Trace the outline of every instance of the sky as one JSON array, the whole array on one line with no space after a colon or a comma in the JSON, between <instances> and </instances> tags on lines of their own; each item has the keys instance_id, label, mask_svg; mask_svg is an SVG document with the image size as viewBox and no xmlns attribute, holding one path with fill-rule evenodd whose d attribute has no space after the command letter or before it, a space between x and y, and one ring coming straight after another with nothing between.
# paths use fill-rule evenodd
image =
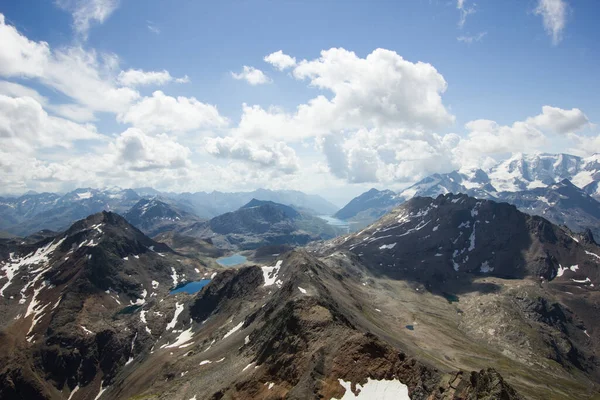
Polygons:
<instances>
[{"instance_id":1,"label":"sky","mask_svg":"<svg viewBox=\"0 0 600 400\"><path fill-rule=\"evenodd\" d=\"M79 187L151 187L166 191L246 191L258 188L291 189L318 194L339 205L370 188L399 190L433 173L488 166L514 153L565 152L585 157L600 151L600 77L600 30L596 22L600 7L596 0L370 0L251 0L223 0L219 2L142 0L23 0L0 2L0 193L19 194L29 190L63 192Z\"/></svg>"}]
</instances>

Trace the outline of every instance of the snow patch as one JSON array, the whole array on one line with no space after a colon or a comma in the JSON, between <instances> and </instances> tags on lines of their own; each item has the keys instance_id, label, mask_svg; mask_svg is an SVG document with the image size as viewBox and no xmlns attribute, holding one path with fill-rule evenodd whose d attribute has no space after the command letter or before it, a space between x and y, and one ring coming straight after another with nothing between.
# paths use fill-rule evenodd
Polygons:
<instances>
[{"instance_id":1,"label":"snow patch","mask_svg":"<svg viewBox=\"0 0 600 400\"><path fill-rule=\"evenodd\" d=\"M176 271L173 267L171 267L172 273L171 278L172 276L173 282L173 287L176 287L178 283L178 275Z\"/></svg>"},{"instance_id":2,"label":"snow patch","mask_svg":"<svg viewBox=\"0 0 600 400\"><path fill-rule=\"evenodd\" d=\"M494 268L489 266L489 261L486 261L481 264L480 271L483 273L488 273L493 271L494 269Z\"/></svg>"},{"instance_id":3,"label":"snow patch","mask_svg":"<svg viewBox=\"0 0 600 400\"><path fill-rule=\"evenodd\" d=\"M161 346L161 348L172 348L176 347L183 348L188 346L194 343L192 343L185 345L192 339L194 332L193 334L192 329L190 326L190 328L180 333L180 334L177 338L174 343L166 345Z\"/></svg>"},{"instance_id":4,"label":"snow patch","mask_svg":"<svg viewBox=\"0 0 600 400\"><path fill-rule=\"evenodd\" d=\"M351 391L352 383L338 378L339 383L346 389L343 397L339 398L332 398L332 400L348 400L352 399L371 400L410 400L407 386L398 380L376 380L369 378L364 386L356 383L357 396Z\"/></svg>"},{"instance_id":5,"label":"snow patch","mask_svg":"<svg viewBox=\"0 0 600 400\"><path fill-rule=\"evenodd\" d=\"M236 332L241 329L244 323L244 321L241 321L240 323L233 328L228 332L227 332L223 338L224 339L225 339Z\"/></svg>"},{"instance_id":6,"label":"snow patch","mask_svg":"<svg viewBox=\"0 0 600 400\"><path fill-rule=\"evenodd\" d=\"M166 327L166 330L170 330L176 327L178 317L184 309L184 305L177 302L176 307L173 318Z\"/></svg>"},{"instance_id":7,"label":"snow patch","mask_svg":"<svg viewBox=\"0 0 600 400\"><path fill-rule=\"evenodd\" d=\"M297 288L299 289L301 293L306 294L307 292L306 290L300 287Z\"/></svg>"},{"instance_id":8,"label":"snow patch","mask_svg":"<svg viewBox=\"0 0 600 400\"><path fill-rule=\"evenodd\" d=\"M263 277L265 282L263 286L270 286L276 283L279 287L283 282L277 279L277 275L281 267L282 260L278 260L275 266L271 267L265 266L261 267L263 273Z\"/></svg>"},{"instance_id":9,"label":"snow patch","mask_svg":"<svg viewBox=\"0 0 600 400\"><path fill-rule=\"evenodd\" d=\"M379 247L380 250L389 249L393 249L396 245L398 243L391 243L393 244L383 245Z\"/></svg>"},{"instance_id":10,"label":"snow patch","mask_svg":"<svg viewBox=\"0 0 600 400\"><path fill-rule=\"evenodd\" d=\"M585 253L598 259L600 259L600 256L594 253L592 253L586 250Z\"/></svg>"}]
</instances>

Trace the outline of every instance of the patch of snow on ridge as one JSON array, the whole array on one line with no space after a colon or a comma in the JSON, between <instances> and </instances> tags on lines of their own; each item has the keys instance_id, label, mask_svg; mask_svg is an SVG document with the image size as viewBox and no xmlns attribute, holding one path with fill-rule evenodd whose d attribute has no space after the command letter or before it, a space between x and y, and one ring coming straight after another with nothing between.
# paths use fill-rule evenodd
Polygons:
<instances>
[{"instance_id":1,"label":"patch of snow on ridge","mask_svg":"<svg viewBox=\"0 0 600 400\"><path fill-rule=\"evenodd\" d=\"M175 269L176 268L171 267L172 272L172 276L171 276L173 280L173 286L176 287L178 283L178 275Z\"/></svg>"},{"instance_id":2,"label":"patch of snow on ridge","mask_svg":"<svg viewBox=\"0 0 600 400\"><path fill-rule=\"evenodd\" d=\"M306 289L304 289L300 287L297 288L299 289L301 293L305 294L307 293Z\"/></svg>"},{"instance_id":3,"label":"patch of snow on ridge","mask_svg":"<svg viewBox=\"0 0 600 400\"><path fill-rule=\"evenodd\" d=\"M110 386L103 388L103 381L101 381L100 390L96 397L95 396L94 400L98 400L109 387Z\"/></svg>"},{"instance_id":4,"label":"patch of snow on ridge","mask_svg":"<svg viewBox=\"0 0 600 400\"><path fill-rule=\"evenodd\" d=\"M194 333L193 334L192 329L190 326L190 328L180 333L180 334L177 338L174 343L166 345L161 346L161 348L166 347L164 348L185 347L189 346L184 344L188 343L192 338Z\"/></svg>"},{"instance_id":5,"label":"patch of snow on ridge","mask_svg":"<svg viewBox=\"0 0 600 400\"><path fill-rule=\"evenodd\" d=\"M224 339L228 337L236 332L241 329L244 323L244 321L241 321L240 323L233 328L228 332L227 332L223 338Z\"/></svg>"},{"instance_id":6,"label":"patch of snow on ridge","mask_svg":"<svg viewBox=\"0 0 600 400\"><path fill-rule=\"evenodd\" d=\"M470 244L468 250L469 252L474 250L475 248L475 240L476 226L477 222L476 221L473 225L473 230L470 236L469 241L470 239Z\"/></svg>"},{"instance_id":7,"label":"patch of snow on ridge","mask_svg":"<svg viewBox=\"0 0 600 400\"><path fill-rule=\"evenodd\" d=\"M407 386L398 380L376 380L369 378L364 386L356 383L356 389L359 394L354 394L351 389L352 385L351 382L338 379L339 382L346 390L343 397L339 398L333 398L330 400L349 400L353 399L370 400L410 400Z\"/></svg>"},{"instance_id":8,"label":"patch of snow on ridge","mask_svg":"<svg viewBox=\"0 0 600 400\"><path fill-rule=\"evenodd\" d=\"M488 273L493 271L494 269L494 268L489 266L489 262L488 261L484 261L486 262L483 262L480 268L480 271L483 273Z\"/></svg>"},{"instance_id":9,"label":"patch of snow on ridge","mask_svg":"<svg viewBox=\"0 0 600 400\"><path fill-rule=\"evenodd\" d=\"M0 296L4 298L3 291L10 286L15 275L22 266L31 266L40 264L40 267L34 271L30 271L31 274L36 273L38 274L35 280L30 282L26 287L27 288L41 277L41 273L48 267L49 257L62 243L66 239L64 238L55 243L51 242L44 246L39 248L33 253L31 253L21 258L15 257L14 253L10 253L8 262L0 264L0 270L4 272L4 275L8 280L0 290ZM25 292L22 289L22 294Z\"/></svg>"},{"instance_id":10,"label":"patch of snow on ridge","mask_svg":"<svg viewBox=\"0 0 600 400\"><path fill-rule=\"evenodd\" d=\"M282 260L278 260L275 266L271 267L269 267L265 266L261 267L263 273L263 277L265 282L263 286L270 286L277 283L279 286L282 282L277 280L277 275L281 266L282 262Z\"/></svg>"},{"instance_id":11,"label":"patch of snow on ridge","mask_svg":"<svg viewBox=\"0 0 600 400\"><path fill-rule=\"evenodd\" d=\"M170 330L176 327L178 317L184 309L184 305L177 302L175 312L173 318L166 327L165 330Z\"/></svg>"},{"instance_id":12,"label":"patch of snow on ridge","mask_svg":"<svg viewBox=\"0 0 600 400\"><path fill-rule=\"evenodd\" d=\"M559 263L559 267L557 271L557 275L555 276L560 277L561 277L568 268L563 268Z\"/></svg>"},{"instance_id":13,"label":"patch of snow on ridge","mask_svg":"<svg viewBox=\"0 0 600 400\"><path fill-rule=\"evenodd\" d=\"M585 253L598 259L600 259L600 256L594 253L592 253L586 250Z\"/></svg>"},{"instance_id":14,"label":"patch of snow on ridge","mask_svg":"<svg viewBox=\"0 0 600 400\"><path fill-rule=\"evenodd\" d=\"M383 245L379 247L380 250L387 249L393 249L396 245L398 243L391 243L393 244Z\"/></svg>"}]
</instances>

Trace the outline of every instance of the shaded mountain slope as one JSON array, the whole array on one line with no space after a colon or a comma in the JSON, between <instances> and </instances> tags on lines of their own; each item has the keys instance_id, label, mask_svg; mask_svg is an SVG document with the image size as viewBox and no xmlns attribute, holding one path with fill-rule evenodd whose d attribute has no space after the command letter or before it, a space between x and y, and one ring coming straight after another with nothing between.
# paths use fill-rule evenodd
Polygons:
<instances>
[{"instance_id":1,"label":"shaded mountain slope","mask_svg":"<svg viewBox=\"0 0 600 400\"><path fill-rule=\"evenodd\" d=\"M0 280L0 305L2 345L0 351L0 398L64 398L80 386L97 387L101 381L109 382L124 366L132 350L132 341L139 336L140 340L151 342L152 334L148 327L139 326L140 315L132 316L131 312L168 294L170 288L186 277L198 276L201 267L193 261L174 254L167 246L153 241L116 214L103 212L76 223L63 234L45 239L41 242L11 248L9 255L0 262L2 273Z\"/></svg>"},{"instance_id":2,"label":"shaded mountain slope","mask_svg":"<svg viewBox=\"0 0 600 400\"><path fill-rule=\"evenodd\" d=\"M208 221L194 224L179 230L179 234L205 239L210 239L215 246L225 249L255 249L262 246L287 244L294 245L303 245L314 240L325 239L333 237L338 233L337 229L321 219L297 210L289 206L272 202L254 199L236 211L220 215Z\"/></svg>"},{"instance_id":3,"label":"shaded mountain slope","mask_svg":"<svg viewBox=\"0 0 600 400\"><path fill-rule=\"evenodd\" d=\"M173 230L192 223L199 221L200 219L194 215L178 209L174 206L158 199L141 199L123 215L126 220L149 236L152 237L166 231Z\"/></svg>"}]
</instances>

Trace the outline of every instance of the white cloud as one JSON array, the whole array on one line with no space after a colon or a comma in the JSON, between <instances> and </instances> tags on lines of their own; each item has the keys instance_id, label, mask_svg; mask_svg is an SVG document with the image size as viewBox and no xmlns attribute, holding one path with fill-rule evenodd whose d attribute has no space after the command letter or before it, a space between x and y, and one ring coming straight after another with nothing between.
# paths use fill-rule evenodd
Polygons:
<instances>
[{"instance_id":1,"label":"white cloud","mask_svg":"<svg viewBox=\"0 0 600 400\"><path fill-rule=\"evenodd\" d=\"M293 69L293 76L297 79L307 79L313 87L333 93L332 99L320 95L298 106L295 113L288 113L276 108L266 110L261 107L244 105L242 118L236 133L248 137L267 137L291 140L296 140L342 130L351 130L366 127L406 127L431 129L452 124L455 118L446 110L441 97L447 86L443 77L432 65L420 62L414 63L405 60L395 52L382 49L375 50L364 59L347 50L335 48L321 52L321 57L314 60L303 60Z\"/></svg>"},{"instance_id":2,"label":"white cloud","mask_svg":"<svg viewBox=\"0 0 600 400\"><path fill-rule=\"evenodd\" d=\"M56 4L61 8L71 13L73 18L73 26L76 32L86 39L92 22L96 22L102 24L117 8L119 4L119 0L56 0Z\"/></svg>"},{"instance_id":3,"label":"white cloud","mask_svg":"<svg viewBox=\"0 0 600 400\"><path fill-rule=\"evenodd\" d=\"M35 90L25 86L16 83L5 81L0 81L0 94L12 97L30 97L34 99L43 106L49 101L46 97L42 96Z\"/></svg>"},{"instance_id":4,"label":"white cloud","mask_svg":"<svg viewBox=\"0 0 600 400\"><path fill-rule=\"evenodd\" d=\"M0 13L0 42L3 44L0 47L0 75L8 77L32 77L41 76L50 56L50 51L48 43L32 41L19 33L13 26L6 24L4 15Z\"/></svg>"},{"instance_id":5,"label":"white cloud","mask_svg":"<svg viewBox=\"0 0 600 400\"><path fill-rule=\"evenodd\" d=\"M57 90L70 97L81 105L87 107L93 111L119 112L127 108L132 101L136 100L139 96L138 92L129 88L118 87L113 78L113 74L118 62L118 58L110 54L98 54L94 51L87 51L80 47L73 47L51 52L46 42L34 42L19 34L14 27L4 23L4 16L0 14L0 42L6 44L0 47L0 76L37 79L43 84Z\"/></svg>"},{"instance_id":6,"label":"white cloud","mask_svg":"<svg viewBox=\"0 0 600 400\"><path fill-rule=\"evenodd\" d=\"M232 77L237 80L245 80L251 85L258 85L265 84L271 82L270 78L268 77L260 70L250 66L243 66L242 72L238 73L231 72Z\"/></svg>"},{"instance_id":7,"label":"white cloud","mask_svg":"<svg viewBox=\"0 0 600 400\"><path fill-rule=\"evenodd\" d=\"M487 34L487 32L481 32L477 34L472 36L470 35L465 35L457 37L457 40L464 43L471 44L475 42L479 42L483 40L483 39Z\"/></svg>"},{"instance_id":8,"label":"white cloud","mask_svg":"<svg viewBox=\"0 0 600 400\"><path fill-rule=\"evenodd\" d=\"M178 143L167 135L163 134L152 136L146 135L142 130L134 128L129 128L118 136L114 144L111 145L118 162L124 165L131 170L143 171L159 169L172 169L183 168L189 165L189 158L191 151L186 147Z\"/></svg>"},{"instance_id":9,"label":"white cloud","mask_svg":"<svg viewBox=\"0 0 600 400\"><path fill-rule=\"evenodd\" d=\"M228 123L227 119L221 116L215 106L203 103L192 97L173 97L165 95L162 91L155 91L151 97L145 97L140 101L132 106L125 112L118 116L118 120L125 123L129 123L148 132L159 132L163 131L174 132L185 132L205 128L218 128L225 127Z\"/></svg>"},{"instance_id":10,"label":"white cloud","mask_svg":"<svg viewBox=\"0 0 600 400\"><path fill-rule=\"evenodd\" d=\"M128 69L130 70L120 72L117 78L118 82L124 86L133 87L147 85L163 85L172 81L179 83L185 83L189 82L189 78L187 75L180 78L173 78L167 70L159 71L146 71L134 69Z\"/></svg>"},{"instance_id":11,"label":"white cloud","mask_svg":"<svg viewBox=\"0 0 600 400\"><path fill-rule=\"evenodd\" d=\"M567 3L563 0L538 0L538 4L534 12L537 15L541 15L543 20L543 24L546 31L552 38L552 41L554 45L558 44L562 39L563 32L566 25L566 22L568 7Z\"/></svg>"},{"instance_id":12,"label":"white cloud","mask_svg":"<svg viewBox=\"0 0 600 400\"><path fill-rule=\"evenodd\" d=\"M279 70L282 71L288 68L294 67L296 64L296 58L288 55L284 54L282 50L279 50L268 55L264 57L264 61L272 65Z\"/></svg>"},{"instance_id":13,"label":"white cloud","mask_svg":"<svg viewBox=\"0 0 600 400\"><path fill-rule=\"evenodd\" d=\"M467 4L469 0L457 0L457 9L459 10L460 14L460 18L458 24L459 28L463 28L466 22L467 17L472 14L476 13L475 4L468 6Z\"/></svg>"},{"instance_id":14,"label":"white cloud","mask_svg":"<svg viewBox=\"0 0 600 400\"><path fill-rule=\"evenodd\" d=\"M54 113L58 115L66 118L72 121L79 122L87 122L96 120L94 113L88 108L80 106L76 104L61 104L57 105L48 105L47 108Z\"/></svg>"},{"instance_id":15,"label":"white cloud","mask_svg":"<svg viewBox=\"0 0 600 400\"><path fill-rule=\"evenodd\" d=\"M157 24L152 21L147 20L147 27L149 31L157 35L161 33L161 31Z\"/></svg>"},{"instance_id":16,"label":"white cloud","mask_svg":"<svg viewBox=\"0 0 600 400\"><path fill-rule=\"evenodd\" d=\"M102 136L97 133L95 127L91 125L83 125L61 118L50 116L44 111L40 103L30 97L22 97L16 98L0 95L0 139L1 147L5 150L13 150L25 153L31 153L36 149L54 147L71 147L73 142L79 140L102 140Z\"/></svg>"},{"instance_id":17,"label":"white cloud","mask_svg":"<svg viewBox=\"0 0 600 400\"><path fill-rule=\"evenodd\" d=\"M173 78L167 70L159 71L147 71L132 69L120 72L117 79L122 85L132 87L146 85L163 85L170 82Z\"/></svg>"},{"instance_id":18,"label":"white cloud","mask_svg":"<svg viewBox=\"0 0 600 400\"><path fill-rule=\"evenodd\" d=\"M294 150L283 142L278 142L270 144L257 144L247 140L230 137L224 137L222 138L208 138L206 141L205 150L210 154L219 158L232 159L244 161L263 167L269 167L287 174L296 172L299 168L299 160Z\"/></svg>"},{"instance_id":19,"label":"white cloud","mask_svg":"<svg viewBox=\"0 0 600 400\"><path fill-rule=\"evenodd\" d=\"M572 133L568 135L569 139L573 142L572 147L568 149L568 152L577 155L585 157L590 156L596 154L600 154L600 135L598 134L591 136L587 136L579 135Z\"/></svg>"},{"instance_id":20,"label":"white cloud","mask_svg":"<svg viewBox=\"0 0 600 400\"><path fill-rule=\"evenodd\" d=\"M37 79L43 84L68 96L81 105L86 107L93 111L120 112L129 107L130 103L139 97L139 92L129 88L118 87L114 78L114 73L118 66L118 59L115 55L102 53L98 54L94 51L87 51L80 47L71 47L52 52L46 42L34 42L21 35L13 26L5 24L4 16L0 13L0 43L4 43L0 48L0 76L11 78L28 78Z\"/></svg>"},{"instance_id":21,"label":"white cloud","mask_svg":"<svg viewBox=\"0 0 600 400\"><path fill-rule=\"evenodd\" d=\"M576 108L568 110L550 106L543 106L542 113L534 117L528 118L526 122L534 124L541 129L547 131L559 134L565 134L578 131L590 125L590 123L587 117L580 109Z\"/></svg>"},{"instance_id":22,"label":"white cloud","mask_svg":"<svg viewBox=\"0 0 600 400\"><path fill-rule=\"evenodd\" d=\"M328 169L333 175L350 183L382 183L388 185L392 185L403 182L413 182L435 172L448 172L456 167L450 149L451 142L434 134L418 131L413 131L398 129L376 129L365 129L343 136L328 136L320 138L317 142L317 146L324 154L327 160Z\"/></svg>"},{"instance_id":23,"label":"white cloud","mask_svg":"<svg viewBox=\"0 0 600 400\"><path fill-rule=\"evenodd\" d=\"M533 151L543 146L546 142L546 138L536 125L528 122L518 121L509 126L501 125L494 121L481 119L468 122L465 126L468 131L468 135L466 140L462 140L459 144L458 149L469 154L497 154L515 152L522 152Z\"/></svg>"}]
</instances>

